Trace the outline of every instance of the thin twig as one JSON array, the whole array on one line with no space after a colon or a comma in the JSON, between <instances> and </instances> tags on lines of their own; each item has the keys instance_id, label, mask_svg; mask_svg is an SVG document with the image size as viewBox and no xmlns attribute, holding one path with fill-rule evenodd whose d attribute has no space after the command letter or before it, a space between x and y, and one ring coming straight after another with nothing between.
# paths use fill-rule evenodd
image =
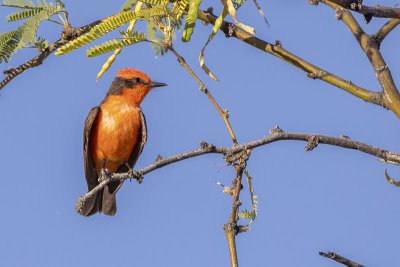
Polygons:
<instances>
[{"instance_id":1,"label":"thin twig","mask_svg":"<svg viewBox=\"0 0 400 267\"><path fill-rule=\"evenodd\" d=\"M233 142L235 146L236 145L238 144L237 140L232 128L228 119L228 115L221 109L205 85L198 77L189 66L186 62L183 57L179 55L175 49L173 48L172 43L166 43L164 44L177 58L179 63L190 73L200 86L200 90L205 93L217 110L221 116L225 123Z\"/></svg>"},{"instance_id":2,"label":"thin twig","mask_svg":"<svg viewBox=\"0 0 400 267\"><path fill-rule=\"evenodd\" d=\"M220 30L224 32L227 37L234 37L252 46L281 59L308 73L308 77L315 79L317 78L340 88L351 94L364 100L365 101L381 106L385 108L385 103L383 102L381 93L370 91L361 87L354 85L351 81L347 81L324 70L296 56L288 51L283 49L280 42L274 45L264 41L250 34L231 23L223 21ZM208 23L215 24L216 16L209 12L199 10L198 17L201 20Z\"/></svg>"},{"instance_id":3,"label":"thin twig","mask_svg":"<svg viewBox=\"0 0 400 267\"><path fill-rule=\"evenodd\" d=\"M238 267L238 260L237 255L236 244L235 239L238 232L237 229L237 220L238 208L239 208L237 204L239 200L240 190L242 186L241 184L242 174L246 164L246 160L239 159L239 164L244 165L237 173L235 188L233 191L233 201L231 214L228 223L224 225L224 231L227 237L229 250L231 259L231 267ZM205 85L198 77L188 65L182 56L179 55L173 47L170 39L169 42L165 42L164 45L167 48L177 57L178 61L193 77L197 81L200 86L200 90L205 93L216 108L220 114L224 121L231 137L233 142L234 147L238 145L236 137L230 124L228 118L228 114L221 109Z\"/></svg>"},{"instance_id":4,"label":"thin twig","mask_svg":"<svg viewBox=\"0 0 400 267\"><path fill-rule=\"evenodd\" d=\"M400 165L400 153L393 152L377 147L353 140L345 136L339 137L334 137L317 134L295 133L281 131L277 131L270 136L247 143L233 147L223 147L215 146L202 142L200 149L190 151L158 160L152 164L134 173L135 177L132 177L132 172L112 174L109 179L103 181L91 191L81 197L83 201L88 198L88 195L94 194L103 188L105 184L115 180L134 178L139 178L146 174L163 167L186 159L195 157L206 154L213 153L228 155L234 155L245 150L251 149L271 143L284 140L291 140L304 141L308 143L312 140L317 140L312 147L314 147L318 144L326 144L350 149L354 149L377 157L386 161L387 162Z\"/></svg>"},{"instance_id":5,"label":"thin twig","mask_svg":"<svg viewBox=\"0 0 400 267\"><path fill-rule=\"evenodd\" d=\"M337 262L347 266L350 267L364 267L366 266L357 263L348 259L333 252L323 253L325 252L319 252L319 256L320 255L324 257L329 258Z\"/></svg>"}]
</instances>

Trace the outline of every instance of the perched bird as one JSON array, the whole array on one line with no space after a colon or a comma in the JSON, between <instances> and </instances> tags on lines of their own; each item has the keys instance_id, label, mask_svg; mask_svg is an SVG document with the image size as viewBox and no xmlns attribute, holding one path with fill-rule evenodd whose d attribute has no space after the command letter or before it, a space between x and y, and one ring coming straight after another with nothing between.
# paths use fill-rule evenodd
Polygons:
<instances>
[{"instance_id":1,"label":"perched bird","mask_svg":"<svg viewBox=\"0 0 400 267\"><path fill-rule=\"evenodd\" d=\"M85 174L89 192L100 183L98 180L102 167L113 173L125 172L129 170L128 166L133 168L143 148L147 138L147 132L145 118L140 107L140 104L149 91L155 87L165 86L167 84L162 83L152 82L148 76L139 70L131 69L122 69L117 72L117 76L112 83L103 101L97 106L91 109L86 119L83 132L83 146ZM76 212L84 216L90 216L98 212L101 212L112 217L116 212L116 194L124 180L109 182L103 189L88 199Z\"/></svg>"}]
</instances>

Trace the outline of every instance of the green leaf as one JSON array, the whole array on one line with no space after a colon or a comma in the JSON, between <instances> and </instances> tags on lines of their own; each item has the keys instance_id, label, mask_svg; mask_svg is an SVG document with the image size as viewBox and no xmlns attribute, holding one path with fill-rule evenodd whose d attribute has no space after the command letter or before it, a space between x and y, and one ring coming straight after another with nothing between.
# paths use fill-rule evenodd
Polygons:
<instances>
[{"instance_id":1,"label":"green leaf","mask_svg":"<svg viewBox=\"0 0 400 267\"><path fill-rule=\"evenodd\" d=\"M32 17L38 13L41 9L39 8L34 8L36 9L25 10L13 13L7 16L7 22L10 22L15 21Z\"/></svg>"},{"instance_id":2,"label":"green leaf","mask_svg":"<svg viewBox=\"0 0 400 267\"><path fill-rule=\"evenodd\" d=\"M55 14L59 12L64 10L64 6L59 6L53 7L51 4L50 6L42 7L42 9L36 14L31 18L24 22L23 27L24 25L24 28L22 32L22 40L24 44L21 43L19 46L23 47L22 46L28 43L32 43L34 42L37 31L41 22L48 19Z\"/></svg>"},{"instance_id":3,"label":"green leaf","mask_svg":"<svg viewBox=\"0 0 400 267\"><path fill-rule=\"evenodd\" d=\"M189 1L190 0L182 0L174 2L173 7L174 12L177 14L177 19L181 18L182 15L185 10L187 5L188 5Z\"/></svg>"},{"instance_id":4,"label":"green leaf","mask_svg":"<svg viewBox=\"0 0 400 267\"><path fill-rule=\"evenodd\" d=\"M71 41L57 50L56 55L62 55L68 53L81 47L95 40L116 29L124 25L134 19L140 18L140 13L135 11L124 11L126 12L119 13L106 19L99 24L92 28L88 33L77 38Z\"/></svg>"},{"instance_id":5,"label":"green leaf","mask_svg":"<svg viewBox=\"0 0 400 267\"><path fill-rule=\"evenodd\" d=\"M151 20L149 20L147 26L147 35L149 40L153 39L155 37L156 29L156 28L153 21Z\"/></svg>"},{"instance_id":6,"label":"green leaf","mask_svg":"<svg viewBox=\"0 0 400 267\"><path fill-rule=\"evenodd\" d=\"M57 50L56 55L60 55L68 53L85 45L93 41L118 28L126 24L132 20L140 18L140 19L145 20L155 16L168 16L175 20L176 20L176 14L170 9L164 6L155 6L155 7L148 9L137 11L132 10L123 12L110 17L103 21L99 24L92 28L88 33L73 40L67 44Z\"/></svg>"},{"instance_id":7,"label":"green leaf","mask_svg":"<svg viewBox=\"0 0 400 267\"><path fill-rule=\"evenodd\" d=\"M41 51L43 51L48 48L50 44L49 43L46 39L40 37L36 37L38 38L33 42L34 47Z\"/></svg>"},{"instance_id":8,"label":"green leaf","mask_svg":"<svg viewBox=\"0 0 400 267\"><path fill-rule=\"evenodd\" d=\"M127 0L122 7L121 6L120 12L124 12L132 9L134 5L139 1L137 0Z\"/></svg>"},{"instance_id":9,"label":"green leaf","mask_svg":"<svg viewBox=\"0 0 400 267\"><path fill-rule=\"evenodd\" d=\"M4 0L2 5L1 3L0 7L1 6L10 7L26 9L35 9L36 7L34 3L32 1L28 0Z\"/></svg>"},{"instance_id":10,"label":"green leaf","mask_svg":"<svg viewBox=\"0 0 400 267\"><path fill-rule=\"evenodd\" d=\"M0 34L0 64L3 61L7 63L11 56L13 54L16 52L18 45L22 36L20 30L16 30L12 31Z\"/></svg>"},{"instance_id":11,"label":"green leaf","mask_svg":"<svg viewBox=\"0 0 400 267\"><path fill-rule=\"evenodd\" d=\"M161 5L165 6L170 2L166 0L139 0L139 1L144 3L147 4L154 6L159 6Z\"/></svg>"},{"instance_id":12,"label":"green leaf","mask_svg":"<svg viewBox=\"0 0 400 267\"><path fill-rule=\"evenodd\" d=\"M121 32L122 35L123 33L124 38L120 42L115 39L111 41L103 43L99 46L97 46L93 47L88 50L87 51L87 55L89 58L101 55L112 51L144 41L148 41L145 34L140 32L136 32L130 33Z\"/></svg>"}]
</instances>

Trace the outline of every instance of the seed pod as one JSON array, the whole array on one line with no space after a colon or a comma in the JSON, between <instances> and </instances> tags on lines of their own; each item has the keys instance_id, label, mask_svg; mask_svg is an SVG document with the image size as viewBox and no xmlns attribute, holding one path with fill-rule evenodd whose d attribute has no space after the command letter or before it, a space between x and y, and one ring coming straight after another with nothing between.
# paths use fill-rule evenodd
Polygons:
<instances>
[{"instance_id":1,"label":"seed pod","mask_svg":"<svg viewBox=\"0 0 400 267\"><path fill-rule=\"evenodd\" d=\"M190 39L194 29L196 20L197 20L198 14L199 5L201 4L202 0L191 0L190 2L188 14L186 18L186 21L184 30L182 36L182 40L183 42L187 42L191 40Z\"/></svg>"}]
</instances>

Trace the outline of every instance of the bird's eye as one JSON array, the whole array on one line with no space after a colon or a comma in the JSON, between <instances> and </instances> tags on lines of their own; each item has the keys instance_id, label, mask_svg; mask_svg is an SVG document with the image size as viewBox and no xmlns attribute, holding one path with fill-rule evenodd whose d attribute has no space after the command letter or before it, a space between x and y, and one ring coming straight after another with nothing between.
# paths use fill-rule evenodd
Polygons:
<instances>
[{"instance_id":1,"label":"bird's eye","mask_svg":"<svg viewBox=\"0 0 400 267\"><path fill-rule=\"evenodd\" d=\"M132 80L136 83L141 83L142 80L139 78L135 78Z\"/></svg>"}]
</instances>

